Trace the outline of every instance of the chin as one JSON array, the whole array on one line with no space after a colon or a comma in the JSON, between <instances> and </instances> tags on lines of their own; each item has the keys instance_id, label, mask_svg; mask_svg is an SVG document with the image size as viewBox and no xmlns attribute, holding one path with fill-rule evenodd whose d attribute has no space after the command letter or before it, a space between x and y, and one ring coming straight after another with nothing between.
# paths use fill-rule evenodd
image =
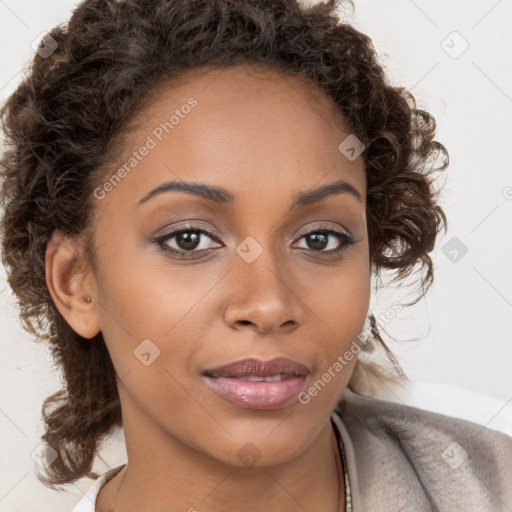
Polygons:
<instances>
[{"instance_id":1,"label":"chin","mask_svg":"<svg viewBox=\"0 0 512 512\"><path fill-rule=\"evenodd\" d=\"M235 438L230 438L224 443L219 443L212 439L212 450L207 450L211 457L216 459L223 463L237 468L264 467L274 466L286 463L300 455L309 443L305 433L301 436L296 432L292 434L287 429L283 429L280 434L276 432L270 434L257 430L245 430L245 435Z\"/></svg>"}]
</instances>

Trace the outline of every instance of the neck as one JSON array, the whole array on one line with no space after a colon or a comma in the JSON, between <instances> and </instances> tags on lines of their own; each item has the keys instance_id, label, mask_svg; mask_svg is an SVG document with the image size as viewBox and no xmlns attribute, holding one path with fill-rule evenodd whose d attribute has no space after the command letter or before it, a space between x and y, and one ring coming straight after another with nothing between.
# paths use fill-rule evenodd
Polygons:
<instances>
[{"instance_id":1,"label":"neck","mask_svg":"<svg viewBox=\"0 0 512 512\"><path fill-rule=\"evenodd\" d=\"M128 465L103 488L98 497L97 508L106 512L134 512L140 510L158 510L164 512L184 511L199 512L206 509L211 512L232 509L238 508L248 512L260 511L264 502L266 510L285 512L301 510L322 510L336 512L344 512L344 480L339 458L337 442L329 420L320 433L307 448L295 458L280 464L264 467L234 467L217 460L179 441L150 421L143 425L135 425L127 417L124 421L124 429L128 458ZM144 437L137 434L144 431Z\"/></svg>"}]
</instances>

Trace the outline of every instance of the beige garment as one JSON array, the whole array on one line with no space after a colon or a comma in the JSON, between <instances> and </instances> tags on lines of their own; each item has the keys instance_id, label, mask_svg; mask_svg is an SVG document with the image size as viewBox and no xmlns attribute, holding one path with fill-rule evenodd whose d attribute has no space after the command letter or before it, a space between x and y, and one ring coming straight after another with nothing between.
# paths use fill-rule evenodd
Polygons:
<instances>
[{"instance_id":1,"label":"beige garment","mask_svg":"<svg viewBox=\"0 0 512 512\"><path fill-rule=\"evenodd\" d=\"M458 419L404 405L363 396L346 389L341 402L332 418L340 432L346 456L352 497L353 512L512 512L512 437L465 420Z\"/></svg>"}]
</instances>

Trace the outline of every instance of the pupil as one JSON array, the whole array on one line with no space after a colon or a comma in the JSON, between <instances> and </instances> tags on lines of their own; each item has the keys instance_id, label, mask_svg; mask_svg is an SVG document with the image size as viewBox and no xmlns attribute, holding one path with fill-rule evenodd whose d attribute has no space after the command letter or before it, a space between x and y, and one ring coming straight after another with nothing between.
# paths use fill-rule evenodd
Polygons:
<instances>
[{"instance_id":1,"label":"pupil","mask_svg":"<svg viewBox=\"0 0 512 512\"><path fill-rule=\"evenodd\" d=\"M309 235L309 240L313 243L309 243L307 244L311 247L310 248L319 250L321 249L325 249L328 243L327 236L326 234L322 233L316 233L318 234L313 234Z\"/></svg>"},{"instance_id":2,"label":"pupil","mask_svg":"<svg viewBox=\"0 0 512 512\"><path fill-rule=\"evenodd\" d=\"M184 233L176 234L176 241L178 245L181 249L188 250L194 249L198 245L199 239L199 234L196 232L188 232Z\"/></svg>"}]
</instances>

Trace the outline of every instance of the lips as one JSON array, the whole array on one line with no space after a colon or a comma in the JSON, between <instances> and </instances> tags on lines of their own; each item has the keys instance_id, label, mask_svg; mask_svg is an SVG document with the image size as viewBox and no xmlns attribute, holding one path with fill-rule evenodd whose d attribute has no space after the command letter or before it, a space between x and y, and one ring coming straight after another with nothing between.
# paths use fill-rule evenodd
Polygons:
<instances>
[{"instance_id":1,"label":"lips","mask_svg":"<svg viewBox=\"0 0 512 512\"><path fill-rule=\"evenodd\" d=\"M218 394L229 401L244 408L263 409L274 409L286 406L300 393L310 372L307 366L287 358L278 357L268 361L263 361L255 358L241 360L227 365L207 370L203 374L210 387Z\"/></svg>"},{"instance_id":2,"label":"lips","mask_svg":"<svg viewBox=\"0 0 512 512\"><path fill-rule=\"evenodd\" d=\"M249 376L264 378L279 376L289 377L292 376L305 376L309 373L309 369L304 365L293 360L281 357L278 357L268 361L264 361L252 358L242 360L213 369L204 372L205 375L213 377L236 378L251 377Z\"/></svg>"}]
</instances>

